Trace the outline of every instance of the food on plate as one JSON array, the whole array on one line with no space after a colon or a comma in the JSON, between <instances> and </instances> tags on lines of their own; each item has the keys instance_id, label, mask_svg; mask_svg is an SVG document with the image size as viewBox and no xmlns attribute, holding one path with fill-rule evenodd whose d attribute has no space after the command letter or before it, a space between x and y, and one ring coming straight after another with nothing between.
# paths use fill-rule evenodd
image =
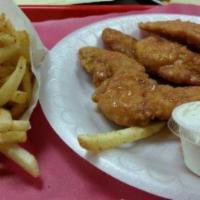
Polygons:
<instances>
[{"instance_id":1,"label":"food on plate","mask_svg":"<svg viewBox=\"0 0 200 200\"><path fill-rule=\"evenodd\" d=\"M184 46L175 42L172 42L157 36L151 36L140 40L137 42L135 51L136 53L137 60L145 66L149 70L157 74L163 78L171 82L190 85L200 85L200 55L191 51Z\"/></svg>"},{"instance_id":2,"label":"food on plate","mask_svg":"<svg viewBox=\"0 0 200 200\"><path fill-rule=\"evenodd\" d=\"M125 126L146 125L153 120L168 120L172 111L176 106L189 101L200 100L200 87L174 87L167 85L158 84L155 80L149 78L148 74L144 72L144 68L136 61L125 55L120 57L114 57L114 62L116 65L113 67L111 60L113 57L109 56L114 52L92 47L80 48L79 53L82 65L85 69L89 63L90 73L94 76L99 75L106 78L98 84L100 85L96 89L93 99L97 104L102 113L110 120L119 125ZM126 63L128 59L132 65L121 65L121 63ZM108 61L100 58L106 57L107 56L111 59ZM107 71L111 71L109 77L105 75ZM101 70L103 67L104 71Z\"/></svg>"},{"instance_id":3,"label":"food on plate","mask_svg":"<svg viewBox=\"0 0 200 200\"><path fill-rule=\"evenodd\" d=\"M139 28L146 31L162 35L163 36L168 36L175 39L180 40L183 42L193 46L197 48L199 48L200 44L200 24L195 23L188 21L175 20L171 20L169 21L163 21L147 22L143 22L139 23Z\"/></svg>"},{"instance_id":4,"label":"food on plate","mask_svg":"<svg viewBox=\"0 0 200 200\"><path fill-rule=\"evenodd\" d=\"M191 60L192 57L193 59L192 53L183 46L177 43L173 42L171 42L163 38L156 36L149 36L138 41L136 47L136 53L138 61L142 63L145 67L151 71L155 72L159 72L159 70L162 66L171 65L177 62L181 63L185 62L182 60Z\"/></svg>"},{"instance_id":5,"label":"food on plate","mask_svg":"<svg viewBox=\"0 0 200 200\"><path fill-rule=\"evenodd\" d=\"M27 132L30 127L29 121L19 119L23 114L29 105L31 100L32 94L32 90L34 81L34 77L32 73L31 68L29 45L29 37L26 31L21 31L16 30L9 20L4 16L6 15L2 14L0 16L0 152L15 162L31 175L35 177L39 176L39 170L37 162L33 155L29 153L23 148L17 144L20 143L26 142L27 138Z\"/></svg>"},{"instance_id":6,"label":"food on plate","mask_svg":"<svg viewBox=\"0 0 200 200\"><path fill-rule=\"evenodd\" d=\"M87 72L92 74L93 80L94 85L98 86L102 83L101 82L108 78L112 76L114 72L118 70L119 66L122 69L132 68L135 70L135 74L137 72L144 72L145 68L140 64L133 59L130 58L124 54L107 50L93 47L86 47L79 50L79 55L81 64L85 69Z\"/></svg>"},{"instance_id":7,"label":"food on plate","mask_svg":"<svg viewBox=\"0 0 200 200\"><path fill-rule=\"evenodd\" d=\"M121 32L117 30L109 28L105 28L102 33L102 39L107 48L112 49L119 52L123 53L131 57L132 56L134 56L135 52L135 46L137 41L135 38Z\"/></svg>"},{"instance_id":8,"label":"food on plate","mask_svg":"<svg viewBox=\"0 0 200 200\"><path fill-rule=\"evenodd\" d=\"M120 145L140 140L151 136L157 133L164 127L165 123L157 123L151 124L145 127L132 127L120 130L108 132L106 133L99 133L91 135L79 135L78 138L79 144L84 148L90 151L100 151L117 147Z\"/></svg>"},{"instance_id":9,"label":"food on plate","mask_svg":"<svg viewBox=\"0 0 200 200\"><path fill-rule=\"evenodd\" d=\"M110 29L105 29L102 33L102 38L104 43L109 49L123 53L124 53L128 56L136 58L140 63L144 65L147 70L157 74L163 78L171 82L183 84L194 85L200 85L200 55L191 51L186 47L176 42L173 42L158 36L149 36L139 40L132 45L133 51L129 51L131 47L126 47L124 40L127 40L123 38L128 36L127 35L121 36L120 40L116 39L113 35L113 31L107 31ZM108 38L112 38L112 44L116 44L111 46ZM119 46L123 46L123 49L117 47ZM119 35L124 35L121 31ZM109 37L109 33L111 36Z\"/></svg>"},{"instance_id":10,"label":"food on plate","mask_svg":"<svg viewBox=\"0 0 200 200\"><path fill-rule=\"evenodd\" d=\"M171 41L165 38L161 38L160 36L152 35L138 40L133 37L116 30L109 28L105 28L102 33L102 39L105 45L109 50L93 47L82 47L79 52L80 63L88 73L92 76L93 82L96 88L92 98L94 102L96 102L99 109L107 119L120 126L129 127L125 129L106 133L101 133L90 135L82 135L78 136L78 141L81 146L87 150L92 151L98 151L113 148L125 143L132 142L149 136L158 132L164 126L164 122L169 119L174 108L184 103L194 101L200 100L200 86L191 86L192 85L200 85L200 55L192 51L188 48L177 41ZM167 32L167 36L172 33L172 37L184 40L189 44L193 44L194 40L192 38L198 39L198 32L196 37L191 36L200 26L189 22L183 22L179 20L171 21L171 29ZM167 84L161 84L149 77L148 72L156 74L171 82L185 84L190 86L177 87ZM149 31L148 26L151 22L147 23L140 23L140 28ZM183 24L193 28L191 32L185 28L181 28L182 32L176 32ZM177 30L173 27L177 22ZM156 128L149 131L150 126ZM164 22L164 26L169 22ZM153 25L158 22L152 22ZM161 32L151 31L157 33Z\"/></svg>"}]
</instances>

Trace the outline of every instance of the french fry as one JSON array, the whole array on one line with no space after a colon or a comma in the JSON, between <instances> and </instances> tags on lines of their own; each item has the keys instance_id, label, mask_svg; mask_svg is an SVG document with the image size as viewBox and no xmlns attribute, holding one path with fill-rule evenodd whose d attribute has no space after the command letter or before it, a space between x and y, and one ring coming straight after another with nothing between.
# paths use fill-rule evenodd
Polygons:
<instances>
[{"instance_id":1,"label":"french fry","mask_svg":"<svg viewBox=\"0 0 200 200\"><path fill-rule=\"evenodd\" d=\"M29 37L27 32L25 31L17 31L15 35L20 46L20 55L24 57L25 59L26 57L27 62L30 62L29 45L30 47L29 42Z\"/></svg>"},{"instance_id":2,"label":"french fry","mask_svg":"<svg viewBox=\"0 0 200 200\"><path fill-rule=\"evenodd\" d=\"M0 120L10 120L8 121L12 120L12 119L11 115L9 111L3 108L0 108Z\"/></svg>"},{"instance_id":3,"label":"french fry","mask_svg":"<svg viewBox=\"0 0 200 200\"><path fill-rule=\"evenodd\" d=\"M30 127L30 122L25 120L14 120L12 121L0 121L0 132L11 131L24 131L26 132Z\"/></svg>"},{"instance_id":4,"label":"french fry","mask_svg":"<svg viewBox=\"0 0 200 200\"><path fill-rule=\"evenodd\" d=\"M26 60L22 57L20 57L20 58L17 65L15 70L10 76L6 82L1 86L0 91L0 106L2 106L6 104L12 97L13 93L16 91L20 84L22 80L26 70Z\"/></svg>"},{"instance_id":5,"label":"french fry","mask_svg":"<svg viewBox=\"0 0 200 200\"><path fill-rule=\"evenodd\" d=\"M12 120L11 113L8 111L2 108L0 108L0 132L5 131L7 131L11 129L12 125Z\"/></svg>"},{"instance_id":6,"label":"french fry","mask_svg":"<svg viewBox=\"0 0 200 200\"><path fill-rule=\"evenodd\" d=\"M10 112L9 111L2 108L0 108L0 133L2 132L9 131L15 132L13 131L21 132L19 131L26 132L30 127L30 122L27 120L12 120L12 117Z\"/></svg>"},{"instance_id":7,"label":"french fry","mask_svg":"<svg viewBox=\"0 0 200 200\"><path fill-rule=\"evenodd\" d=\"M12 126L12 121L10 124L10 121L0 121L0 131L6 131L10 130Z\"/></svg>"},{"instance_id":8,"label":"french fry","mask_svg":"<svg viewBox=\"0 0 200 200\"><path fill-rule=\"evenodd\" d=\"M28 151L16 144L9 144L7 145L0 145L0 152L4 154L7 157L12 160L20 166L28 173L34 177L38 177L39 175L39 167L37 162L34 156L28 152Z\"/></svg>"},{"instance_id":9,"label":"french fry","mask_svg":"<svg viewBox=\"0 0 200 200\"><path fill-rule=\"evenodd\" d=\"M24 113L30 102L32 95L32 91L31 74L30 72L27 68L26 71L22 81L22 86L23 92L24 90L27 94L27 102L23 104L16 104L16 105L12 107L11 112L11 113L13 117L13 118L17 119Z\"/></svg>"},{"instance_id":10,"label":"french fry","mask_svg":"<svg viewBox=\"0 0 200 200\"><path fill-rule=\"evenodd\" d=\"M6 32L7 27L6 29L7 24L6 26L6 21L5 14L0 14L0 32Z\"/></svg>"},{"instance_id":11,"label":"french fry","mask_svg":"<svg viewBox=\"0 0 200 200\"><path fill-rule=\"evenodd\" d=\"M27 103L29 103L32 97L32 87L31 78L31 74L28 68L27 68L24 76L22 81L22 85L23 91L25 91L27 94Z\"/></svg>"},{"instance_id":12,"label":"french fry","mask_svg":"<svg viewBox=\"0 0 200 200\"><path fill-rule=\"evenodd\" d=\"M27 120L13 120L12 123L11 130L14 131L25 131L26 132L30 127L30 122Z\"/></svg>"},{"instance_id":13,"label":"french fry","mask_svg":"<svg viewBox=\"0 0 200 200\"><path fill-rule=\"evenodd\" d=\"M10 59L11 59L11 57L15 56L19 51L19 45L16 43L5 47L1 47L0 50L0 64L1 64L6 61Z\"/></svg>"},{"instance_id":14,"label":"french fry","mask_svg":"<svg viewBox=\"0 0 200 200\"><path fill-rule=\"evenodd\" d=\"M149 125L145 127L132 127L121 130L109 132L107 133L100 133L92 135L79 135L78 137L78 141L81 147L85 148L86 150L93 151L99 151L113 148L123 144L133 142L150 136L158 132L163 128L165 124L163 123L154 123L156 124Z\"/></svg>"},{"instance_id":15,"label":"french fry","mask_svg":"<svg viewBox=\"0 0 200 200\"><path fill-rule=\"evenodd\" d=\"M11 98L11 101L19 104L23 104L27 102L27 96L28 96L26 92L21 91L17 90L19 91L15 91Z\"/></svg>"},{"instance_id":16,"label":"french fry","mask_svg":"<svg viewBox=\"0 0 200 200\"><path fill-rule=\"evenodd\" d=\"M0 33L0 44L4 45L5 46L11 45L12 44L16 42L16 41L15 37L10 34L6 33Z\"/></svg>"},{"instance_id":17,"label":"french fry","mask_svg":"<svg viewBox=\"0 0 200 200\"><path fill-rule=\"evenodd\" d=\"M27 136L26 132L22 131L9 131L5 132L0 132L0 144L11 143L21 143L26 142L27 138Z\"/></svg>"},{"instance_id":18,"label":"french fry","mask_svg":"<svg viewBox=\"0 0 200 200\"><path fill-rule=\"evenodd\" d=\"M8 76L15 70L16 66L12 65L7 65L9 64L5 65L1 65L0 68L0 78L6 78Z\"/></svg>"},{"instance_id":19,"label":"french fry","mask_svg":"<svg viewBox=\"0 0 200 200\"><path fill-rule=\"evenodd\" d=\"M19 119L25 111L27 109L28 105L27 103L23 104L15 104L11 109L11 113L13 118L15 119Z\"/></svg>"},{"instance_id":20,"label":"french fry","mask_svg":"<svg viewBox=\"0 0 200 200\"><path fill-rule=\"evenodd\" d=\"M9 19L6 19L6 16L4 20L5 22L4 32L14 35L16 34L16 32L15 28Z\"/></svg>"},{"instance_id":21,"label":"french fry","mask_svg":"<svg viewBox=\"0 0 200 200\"><path fill-rule=\"evenodd\" d=\"M7 81L8 77L3 77L5 78L1 78L0 81L0 87Z\"/></svg>"}]
</instances>

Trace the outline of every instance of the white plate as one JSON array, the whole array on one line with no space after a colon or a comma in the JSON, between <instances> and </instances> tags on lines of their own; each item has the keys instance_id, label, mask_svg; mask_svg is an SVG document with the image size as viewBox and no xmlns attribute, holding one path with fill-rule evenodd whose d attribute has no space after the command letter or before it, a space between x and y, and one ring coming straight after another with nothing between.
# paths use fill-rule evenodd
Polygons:
<instances>
[{"instance_id":1,"label":"white plate","mask_svg":"<svg viewBox=\"0 0 200 200\"><path fill-rule=\"evenodd\" d=\"M170 4L175 3L190 4L194 4L199 5L200 4L199 0L171 0L168 2L167 0L163 1L161 0L151 0L154 2L158 4L164 5L168 4L172 3Z\"/></svg>"},{"instance_id":2,"label":"white plate","mask_svg":"<svg viewBox=\"0 0 200 200\"><path fill-rule=\"evenodd\" d=\"M49 122L60 138L78 154L100 169L125 183L144 190L164 197L176 199L200 199L200 178L194 175L187 170L184 164L179 141L173 138L158 138L156 137L126 146L101 153L97 155L89 154L77 144L77 135L81 133L91 133L108 131L114 128L96 109L96 105L92 102L91 97L94 90L89 76L80 66L77 54L79 48L85 46L103 46L100 39L101 31L106 27L110 27L118 29L126 33L139 37L140 33L137 27L137 23L143 21L150 21L176 19L189 20L200 23L200 18L192 16L159 14L148 14L146 15L134 15L114 18L96 23L78 30L69 35L62 40L50 51L49 55L45 60L41 69L41 76L42 84L40 96L40 101L43 110Z\"/></svg>"},{"instance_id":3,"label":"white plate","mask_svg":"<svg viewBox=\"0 0 200 200\"><path fill-rule=\"evenodd\" d=\"M161 4L162 5L164 4L164 2L162 2L160 0L152 0L154 2L158 4ZM166 2L165 3L166 3Z\"/></svg>"}]
</instances>

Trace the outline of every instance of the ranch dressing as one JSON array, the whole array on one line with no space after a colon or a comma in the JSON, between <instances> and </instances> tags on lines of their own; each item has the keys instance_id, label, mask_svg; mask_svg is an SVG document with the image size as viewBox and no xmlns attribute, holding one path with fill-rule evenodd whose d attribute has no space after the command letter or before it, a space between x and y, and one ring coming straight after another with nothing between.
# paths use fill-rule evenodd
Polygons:
<instances>
[{"instance_id":1,"label":"ranch dressing","mask_svg":"<svg viewBox=\"0 0 200 200\"><path fill-rule=\"evenodd\" d=\"M182 146L184 158L184 161L187 167L193 172L200 176L200 101L195 101L197 102L192 102L183 104L175 108L173 112L172 113L172 118L168 121L168 126L172 132L176 134L180 138Z\"/></svg>"}]
</instances>

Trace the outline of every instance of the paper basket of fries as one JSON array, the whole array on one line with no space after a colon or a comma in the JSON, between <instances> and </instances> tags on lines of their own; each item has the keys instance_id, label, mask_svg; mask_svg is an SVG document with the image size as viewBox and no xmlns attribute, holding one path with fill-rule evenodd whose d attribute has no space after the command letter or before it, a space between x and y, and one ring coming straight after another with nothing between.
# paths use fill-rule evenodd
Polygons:
<instances>
[{"instance_id":1,"label":"paper basket of fries","mask_svg":"<svg viewBox=\"0 0 200 200\"><path fill-rule=\"evenodd\" d=\"M46 48L42 44L36 32L30 22L20 9L11 1L1 0L0 3L0 74L0 152L21 166L26 171L36 178L39 174L39 168L35 157L17 144L24 143L27 139L27 132L30 127L29 119L31 114L37 103L39 96L39 66L47 52Z\"/></svg>"}]
</instances>

